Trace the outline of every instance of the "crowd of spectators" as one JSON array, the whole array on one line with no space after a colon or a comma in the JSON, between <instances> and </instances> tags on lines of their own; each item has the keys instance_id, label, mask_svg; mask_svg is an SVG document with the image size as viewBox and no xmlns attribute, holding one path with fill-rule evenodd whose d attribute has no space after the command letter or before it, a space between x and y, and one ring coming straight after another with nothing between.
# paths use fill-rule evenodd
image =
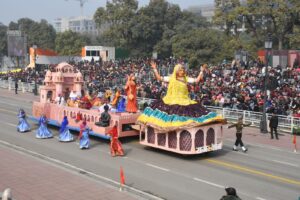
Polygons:
<instances>
[{"instance_id":1,"label":"crowd of spectators","mask_svg":"<svg viewBox=\"0 0 300 200\"><path fill-rule=\"evenodd\" d=\"M258 60L251 61L246 64L235 59L232 63L225 63L214 66L209 66L207 72L204 76L204 81L199 84L189 85L189 89L191 98L200 101L205 105L210 106L216 106L235 109L262 112L264 101L265 78L267 89L267 112L274 112L281 115L293 115L300 118L300 70L299 66L289 67L278 66L274 68L268 67L268 77L266 80L266 69L263 63ZM138 87L138 96L146 98L157 99L165 95L167 85L155 80L150 65L150 59L127 59L125 60L113 61L98 63L100 62L87 62L73 63L76 69L82 72L87 88L90 93L103 92L108 88L113 89L116 87L123 88L129 74L134 74L136 78ZM34 82L36 76L39 83L43 81L46 69L38 72L29 69L16 73L9 73L0 75L0 79L7 79L11 77L27 82ZM184 60L178 60L171 58L161 60L156 60L161 76L167 76L171 73L176 63L181 62L185 63ZM191 77L195 77L199 74L200 66L195 68L189 68L186 63L187 75ZM52 70L54 66L48 66L48 69Z\"/></svg>"}]
</instances>

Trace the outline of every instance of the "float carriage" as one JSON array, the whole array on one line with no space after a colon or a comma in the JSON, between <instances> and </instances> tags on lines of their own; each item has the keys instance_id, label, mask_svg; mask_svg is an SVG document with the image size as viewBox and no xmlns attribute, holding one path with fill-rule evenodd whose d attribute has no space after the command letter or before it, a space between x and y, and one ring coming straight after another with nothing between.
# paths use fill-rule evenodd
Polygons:
<instances>
[{"instance_id":1,"label":"float carriage","mask_svg":"<svg viewBox=\"0 0 300 200\"><path fill-rule=\"evenodd\" d=\"M99 121L100 114L98 109L86 109L78 107L63 106L53 103L56 97L60 94L64 95L67 91L81 91L83 84L83 78L80 72L75 73L73 67L67 63L61 63L56 67L54 72L48 71L45 76L44 85L40 87L40 102L33 102L33 119L37 121L44 112L49 120L49 124L60 127L60 123L64 116L67 116L69 120L69 128L72 130L79 131L80 120L76 116L81 115L81 119L86 119L87 125L92 131L88 134L107 139L111 136L106 135L115 123L118 122L118 138L139 135L140 144L151 147L173 152L180 154L199 154L218 150L222 149L223 141L222 124L224 123L218 122L212 123L197 127L185 129L179 129L175 131L167 132L162 132L146 125L139 125L139 130L128 127L137 127L137 125L131 126L136 123L137 118L139 117L140 113L133 113L121 112L123 113L110 112L111 118L110 127L101 127L94 124Z\"/></svg>"}]
</instances>

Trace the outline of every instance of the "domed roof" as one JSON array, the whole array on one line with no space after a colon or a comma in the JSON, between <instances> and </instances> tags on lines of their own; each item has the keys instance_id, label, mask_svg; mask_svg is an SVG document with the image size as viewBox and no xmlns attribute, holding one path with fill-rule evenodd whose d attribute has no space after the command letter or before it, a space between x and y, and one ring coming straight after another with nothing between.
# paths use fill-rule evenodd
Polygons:
<instances>
[{"instance_id":1,"label":"domed roof","mask_svg":"<svg viewBox=\"0 0 300 200\"><path fill-rule=\"evenodd\" d=\"M63 62L59 64L56 66L56 71L63 71L63 69L68 68L72 69L73 71L73 66L65 62Z\"/></svg>"},{"instance_id":2,"label":"domed roof","mask_svg":"<svg viewBox=\"0 0 300 200\"><path fill-rule=\"evenodd\" d=\"M49 70L47 71L45 76L48 77L52 76L52 72Z\"/></svg>"},{"instance_id":3,"label":"domed roof","mask_svg":"<svg viewBox=\"0 0 300 200\"><path fill-rule=\"evenodd\" d=\"M63 77L63 73L59 71L60 72L57 72L56 76L59 77Z\"/></svg>"},{"instance_id":4,"label":"domed roof","mask_svg":"<svg viewBox=\"0 0 300 200\"><path fill-rule=\"evenodd\" d=\"M51 82L50 76L46 76L44 82Z\"/></svg>"},{"instance_id":5,"label":"domed roof","mask_svg":"<svg viewBox=\"0 0 300 200\"><path fill-rule=\"evenodd\" d=\"M77 72L76 74L76 78L82 78L83 77L81 72Z\"/></svg>"}]
</instances>

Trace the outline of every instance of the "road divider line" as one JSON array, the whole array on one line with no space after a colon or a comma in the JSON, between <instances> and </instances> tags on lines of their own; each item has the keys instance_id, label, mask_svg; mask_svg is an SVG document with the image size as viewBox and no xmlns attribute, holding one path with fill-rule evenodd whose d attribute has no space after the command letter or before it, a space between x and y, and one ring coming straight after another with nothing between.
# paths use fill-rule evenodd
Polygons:
<instances>
[{"instance_id":1,"label":"road divider line","mask_svg":"<svg viewBox=\"0 0 300 200\"><path fill-rule=\"evenodd\" d=\"M10 113L17 114L17 112L5 109L0 108L0 110L6 112Z\"/></svg>"},{"instance_id":2,"label":"road divider line","mask_svg":"<svg viewBox=\"0 0 300 200\"><path fill-rule=\"evenodd\" d=\"M16 104L8 103L4 101L0 101L0 103L1 103L12 106L19 107L20 105L21 104ZM25 108L32 109L32 107L30 106L22 106Z\"/></svg>"},{"instance_id":3,"label":"road divider line","mask_svg":"<svg viewBox=\"0 0 300 200\"><path fill-rule=\"evenodd\" d=\"M17 127L17 125L15 124L4 122L1 121L1 123L14 127Z\"/></svg>"},{"instance_id":4,"label":"road divider line","mask_svg":"<svg viewBox=\"0 0 300 200\"><path fill-rule=\"evenodd\" d=\"M299 165L295 164L282 161L274 160L271 161L282 164L291 166L295 167L299 167Z\"/></svg>"},{"instance_id":5,"label":"road divider line","mask_svg":"<svg viewBox=\"0 0 300 200\"><path fill-rule=\"evenodd\" d=\"M287 178L278 176L260 171L253 169L252 169L238 165L235 164L222 161L213 159L206 159L206 161L211 163L214 164L226 167L231 169L235 169L240 171L245 172L252 174L258 175L264 177L265 177L276 180L286 183L292 184L295 185L300 186L300 181Z\"/></svg>"},{"instance_id":6,"label":"road divider line","mask_svg":"<svg viewBox=\"0 0 300 200\"><path fill-rule=\"evenodd\" d=\"M146 165L160 170L168 172L171 170L164 168L148 163L146 163Z\"/></svg>"},{"instance_id":7,"label":"road divider line","mask_svg":"<svg viewBox=\"0 0 300 200\"><path fill-rule=\"evenodd\" d=\"M249 142L246 143L249 144L249 145L258 147L262 148L266 148L267 149L279 151L292 154L294 155L296 154L300 154L300 153L296 152L296 153L292 151L288 151L288 149L282 149L270 146L271 145L261 145ZM235 142L235 140L231 139L227 139L229 138L225 139L226 141Z\"/></svg>"},{"instance_id":8,"label":"road divider line","mask_svg":"<svg viewBox=\"0 0 300 200\"><path fill-rule=\"evenodd\" d=\"M202 179L197 178L193 178L193 180L200 182L205 183L209 185L210 185L220 188L224 189L226 187L224 186L210 182Z\"/></svg>"},{"instance_id":9,"label":"road divider line","mask_svg":"<svg viewBox=\"0 0 300 200\"><path fill-rule=\"evenodd\" d=\"M265 199L260 197L256 197L257 200L267 200Z\"/></svg>"}]
</instances>

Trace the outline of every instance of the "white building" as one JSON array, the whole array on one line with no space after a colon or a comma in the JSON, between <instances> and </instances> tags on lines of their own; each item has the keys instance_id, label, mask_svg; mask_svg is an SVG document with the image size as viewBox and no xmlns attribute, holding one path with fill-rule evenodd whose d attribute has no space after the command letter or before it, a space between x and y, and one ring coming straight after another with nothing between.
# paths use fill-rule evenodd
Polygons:
<instances>
[{"instance_id":1,"label":"white building","mask_svg":"<svg viewBox=\"0 0 300 200\"><path fill-rule=\"evenodd\" d=\"M204 17L208 20L206 21L212 22L212 19L214 15L215 8L214 4L204 4L206 5L201 5L197 6L189 7L187 10L196 14L202 14L200 15Z\"/></svg>"},{"instance_id":2,"label":"white building","mask_svg":"<svg viewBox=\"0 0 300 200\"><path fill-rule=\"evenodd\" d=\"M95 46L86 46L82 48L82 60L92 61L90 60L94 59L94 61L98 61L101 58L102 61L106 61L115 60L115 47L96 46Z\"/></svg>"},{"instance_id":3,"label":"white building","mask_svg":"<svg viewBox=\"0 0 300 200\"><path fill-rule=\"evenodd\" d=\"M57 33L58 32L62 32L70 30L74 32L89 34L93 35L97 35L103 31L105 27L105 25L103 28L99 29L97 28L95 23L92 17L82 16L84 17L78 16L80 17L62 18L58 18L54 20L54 27Z\"/></svg>"}]
</instances>

